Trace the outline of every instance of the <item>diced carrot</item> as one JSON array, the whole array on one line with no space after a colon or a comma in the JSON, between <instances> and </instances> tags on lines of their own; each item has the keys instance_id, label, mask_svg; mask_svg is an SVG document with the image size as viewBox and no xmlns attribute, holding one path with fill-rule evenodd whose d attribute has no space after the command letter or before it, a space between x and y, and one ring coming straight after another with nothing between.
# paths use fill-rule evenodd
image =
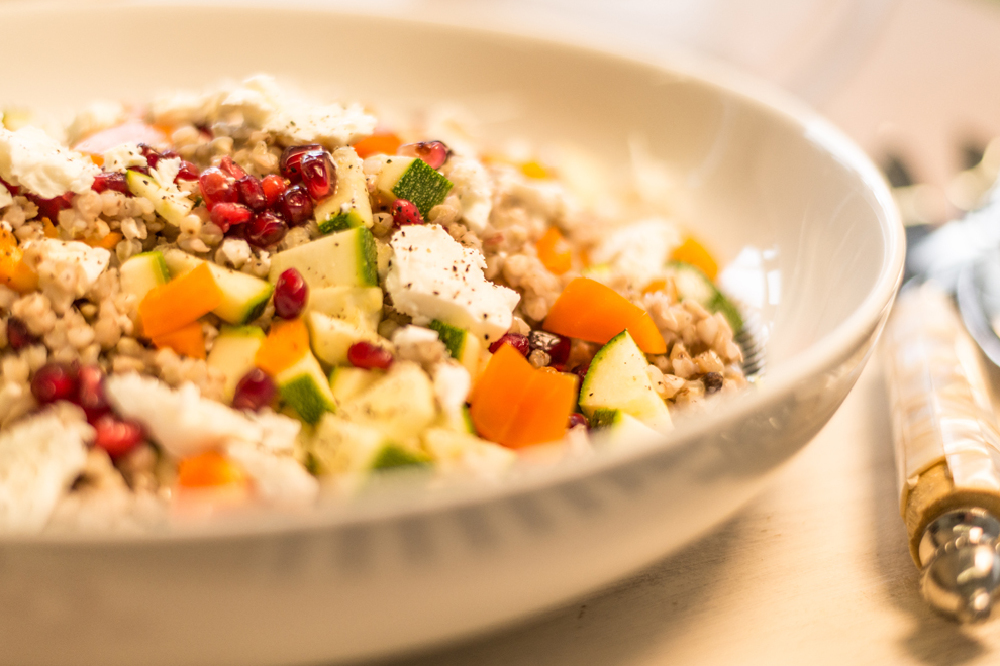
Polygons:
<instances>
[{"instance_id":1,"label":"diced carrot","mask_svg":"<svg viewBox=\"0 0 1000 666\"><path fill-rule=\"evenodd\" d=\"M121 241L123 237L121 233L116 231L111 231L102 238L87 238L83 241L92 247L99 247L110 250L113 250L117 244Z\"/></svg>"},{"instance_id":2,"label":"diced carrot","mask_svg":"<svg viewBox=\"0 0 1000 666\"><path fill-rule=\"evenodd\" d=\"M646 294L650 293L654 293L659 291L663 291L667 286L667 281L664 279L655 279L650 282L642 289L642 293Z\"/></svg>"},{"instance_id":3,"label":"diced carrot","mask_svg":"<svg viewBox=\"0 0 1000 666\"><path fill-rule=\"evenodd\" d=\"M596 281L585 278L576 278L566 287L551 309L542 326L545 330L567 336L603 344L624 330L628 331L643 353L661 354L666 351L666 343L652 319L644 310L633 304L610 288Z\"/></svg>"},{"instance_id":4,"label":"diced carrot","mask_svg":"<svg viewBox=\"0 0 1000 666\"><path fill-rule=\"evenodd\" d=\"M391 132L377 132L352 145L356 152L362 159L375 154L382 154L391 155L395 154L402 142L400 138L395 134Z\"/></svg>"},{"instance_id":5,"label":"diced carrot","mask_svg":"<svg viewBox=\"0 0 1000 666\"><path fill-rule=\"evenodd\" d=\"M523 175L530 178L539 179L550 178L550 173L542 164L535 160L531 160L521 164L520 168Z\"/></svg>"},{"instance_id":6,"label":"diced carrot","mask_svg":"<svg viewBox=\"0 0 1000 666\"><path fill-rule=\"evenodd\" d=\"M202 488L223 486L233 484L244 485L247 481L247 476L241 467L218 451L211 450L183 459L179 462L177 481L178 485L185 488Z\"/></svg>"},{"instance_id":7,"label":"diced carrot","mask_svg":"<svg viewBox=\"0 0 1000 666\"><path fill-rule=\"evenodd\" d=\"M718 267L716 262L712 256L702 244L689 235L671 254L671 259L691 264L699 268L710 280L714 281L718 272Z\"/></svg>"},{"instance_id":8,"label":"diced carrot","mask_svg":"<svg viewBox=\"0 0 1000 666\"><path fill-rule=\"evenodd\" d=\"M308 329L302 319L297 319L284 321L276 319L272 324L270 331L258 350L255 359L256 365L269 374L273 376L288 368L303 358L310 348L310 343Z\"/></svg>"},{"instance_id":9,"label":"diced carrot","mask_svg":"<svg viewBox=\"0 0 1000 666\"><path fill-rule=\"evenodd\" d=\"M52 222L47 218L42 218L43 231L43 235L47 238L58 238L59 234L58 230Z\"/></svg>"},{"instance_id":10,"label":"diced carrot","mask_svg":"<svg viewBox=\"0 0 1000 666\"><path fill-rule=\"evenodd\" d=\"M555 274L560 275L568 271L572 266L572 248L557 228L551 226L536 243L536 250L539 259L548 270Z\"/></svg>"},{"instance_id":11,"label":"diced carrot","mask_svg":"<svg viewBox=\"0 0 1000 666\"><path fill-rule=\"evenodd\" d=\"M100 157L103 163L103 154L110 149L126 143L142 143L154 146L159 146L169 143L169 128L158 125L151 125L139 120L129 120L119 125L101 130L88 136L74 145L74 150L94 157Z\"/></svg>"},{"instance_id":12,"label":"diced carrot","mask_svg":"<svg viewBox=\"0 0 1000 666\"><path fill-rule=\"evenodd\" d=\"M165 284L151 289L139 304L138 312L144 336L151 338L156 338L177 330L195 321L220 305L224 296L214 279L207 263L202 263L197 268L185 273Z\"/></svg>"},{"instance_id":13,"label":"diced carrot","mask_svg":"<svg viewBox=\"0 0 1000 666\"><path fill-rule=\"evenodd\" d=\"M504 344L491 358L470 395L470 415L478 432L486 438L512 448L516 448L555 441L565 434L569 417L577 398L577 376L535 369L514 347Z\"/></svg>"},{"instance_id":14,"label":"diced carrot","mask_svg":"<svg viewBox=\"0 0 1000 666\"><path fill-rule=\"evenodd\" d=\"M13 233L0 227L0 283L22 294L36 290L38 283L38 277L34 270L23 261L23 253Z\"/></svg>"},{"instance_id":15,"label":"diced carrot","mask_svg":"<svg viewBox=\"0 0 1000 666\"><path fill-rule=\"evenodd\" d=\"M206 359L205 341L201 322L195 321L183 327L160 336L153 337L152 342L158 349L170 348L181 355L202 359Z\"/></svg>"}]
</instances>

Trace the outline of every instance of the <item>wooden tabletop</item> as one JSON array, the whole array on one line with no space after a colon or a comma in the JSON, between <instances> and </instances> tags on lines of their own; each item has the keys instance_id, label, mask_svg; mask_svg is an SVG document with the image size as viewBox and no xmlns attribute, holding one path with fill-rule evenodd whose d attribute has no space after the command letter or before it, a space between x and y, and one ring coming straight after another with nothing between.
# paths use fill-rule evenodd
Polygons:
<instances>
[{"instance_id":1,"label":"wooden tabletop","mask_svg":"<svg viewBox=\"0 0 1000 666\"><path fill-rule=\"evenodd\" d=\"M1000 663L1000 623L963 628L932 613L920 598L917 572L909 556L899 512L888 409L878 358L872 360L843 406L810 445L778 473L766 491L713 534L613 586L512 628L471 642L388 663L394 666L505 666L527 664L551 666L604 666L804 664L986 665Z\"/></svg>"}]
</instances>

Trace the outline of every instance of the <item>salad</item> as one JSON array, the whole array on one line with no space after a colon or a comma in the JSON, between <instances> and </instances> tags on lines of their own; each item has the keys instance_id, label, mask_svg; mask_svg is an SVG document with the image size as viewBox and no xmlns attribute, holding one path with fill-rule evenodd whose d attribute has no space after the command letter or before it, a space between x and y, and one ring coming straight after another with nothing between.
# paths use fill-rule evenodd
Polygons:
<instances>
[{"instance_id":1,"label":"salad","mask_svg":"<svg viewBox=\"0 0 1000 666\"><path fill-rule=\"evenodd\" d=\"M663 199L643 195L639 177L619 190L607 185L599 159L576 152L548 153L518 144L486 149L453 113L433 111L405 124L358 104L315 104L261 76L201 93L175 93L138 106L109 102L90 104L68 123L52 125L20 110L5 109L0 145L0 534L66 528L139 528L168 521L183 507L261 505L295 510L312 505L321 492L349 493L374 476L403 468L497 480L531 447L558 442L573 450L589 449L592 440L621 441L670 431L675 410L693 410L746 386L734 333L742 326L738 311L713 283L718 267L700 239L673 220Z\"/></svg>"}]
</instances>

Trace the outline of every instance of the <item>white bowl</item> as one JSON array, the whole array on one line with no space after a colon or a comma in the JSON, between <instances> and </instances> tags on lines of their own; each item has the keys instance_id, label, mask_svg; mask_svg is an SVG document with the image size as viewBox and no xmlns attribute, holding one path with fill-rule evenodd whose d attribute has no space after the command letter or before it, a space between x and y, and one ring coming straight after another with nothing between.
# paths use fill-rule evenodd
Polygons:
<instances>
[{"instance_id":1,"label":"white bowl","mask_svg":"<svg viewBox=\"0 0 1000 666\"><path fill-rule=\"evenodd\" d=\"M602 148L608 159L624 163L628 138L639 133L679 176L682 196L725 261L747 246L760 249L761 312L771 331L766 382L701 422L685 424L663 447L593 458L511 486L357 506L282 525L239 526L221 532L129 538L96 537L0 540L0 663L191 664L303 663L385 655L483 631L572 598L658 559L717 525L762 487L772 472L804 446L832 415L857 379L886 318L902 270L903 234L882 177L854 145L816 115L765 87L697 63L652 64L536 39L388 19L261 7L87 6L60 10L7 7L0 10L7 53L21 54L17 67L6 67L1 102L64 108L98 97L141 99L167 86L196 86L265 70L324 90L334 86L350 98L411 104L448 98L488 112L513 99L519 112L492 123L491 132L535 138L559 137Z\"/></svg>"}]
</instances>

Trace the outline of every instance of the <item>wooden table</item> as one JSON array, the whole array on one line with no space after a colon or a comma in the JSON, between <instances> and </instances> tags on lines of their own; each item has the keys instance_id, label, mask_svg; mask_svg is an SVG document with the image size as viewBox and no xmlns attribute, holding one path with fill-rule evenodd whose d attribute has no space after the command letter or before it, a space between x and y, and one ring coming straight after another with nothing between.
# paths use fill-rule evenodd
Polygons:
<instances>
[{"instance_id":1,"label":"wooden table","mask_svg":"<svg viewBox=\"0 0 1000 666\"><path fill-rule=\"evenodd\" d=\"M387 663L393 666L505 666L531 664L554 666L753 665L894 664L975 666L1000 663L1000 622L965 628L933 615L918 593L918 573L909 557L898 505L888 408L880 365L875 358L832 421L803 452L778 473L767 491L714 533L670 557L610 587L513 628L461 645Z\"/></svg>"}]
</instances>

